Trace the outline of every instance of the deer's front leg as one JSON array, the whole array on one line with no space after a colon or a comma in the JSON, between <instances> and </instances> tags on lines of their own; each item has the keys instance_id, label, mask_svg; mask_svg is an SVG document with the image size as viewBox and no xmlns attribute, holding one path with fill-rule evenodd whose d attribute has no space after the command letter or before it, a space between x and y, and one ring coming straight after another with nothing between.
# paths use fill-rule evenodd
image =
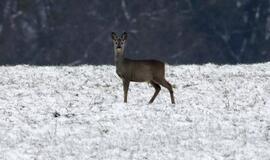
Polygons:
<instances>
[{"instance_id":1,"label":"deer's front leg","mask_svg":"<svg viewBox=\"0 0 270 160\"><path fill-rule=\"evenodd\" d=\"M127 103L127 97L129 85L130 82L127 80L123 80L123 84L124 94L124 102Z\"/></svg>"}]
</instances>

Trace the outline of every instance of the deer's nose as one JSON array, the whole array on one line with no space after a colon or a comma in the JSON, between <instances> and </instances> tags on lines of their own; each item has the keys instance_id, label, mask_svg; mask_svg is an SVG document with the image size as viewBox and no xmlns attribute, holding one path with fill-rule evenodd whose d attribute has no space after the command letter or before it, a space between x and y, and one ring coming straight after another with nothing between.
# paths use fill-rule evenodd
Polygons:
<instances>
[{"instance_id":1,"label":"deer's nose","mask_svg":"<svg viewBox=\"0 0 270 160\"><path fill-rule=\"evenodd\" d=\"M117 49L121 49L121 46L119 45L118 44Z\"/></svg>"}]
</instances>

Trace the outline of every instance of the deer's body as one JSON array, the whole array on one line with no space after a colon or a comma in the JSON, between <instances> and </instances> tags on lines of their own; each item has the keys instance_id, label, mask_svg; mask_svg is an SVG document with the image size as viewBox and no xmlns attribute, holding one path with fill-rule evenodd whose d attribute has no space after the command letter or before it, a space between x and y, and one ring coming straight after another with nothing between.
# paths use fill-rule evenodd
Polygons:
<instances>
[{"instance_id":1,"label":"deer's body","mask_svg":"<svg viewBox=\"0 0 270 160\"><path fill-rule=\"evenodd\" d=\"M168 89L170 93L171 99L171 101L174 105L174 99L172 87L170 83L165 80L165 65L163 62L155 60L135 60L129 59L124 57L124 49L127 37L127 33L124 33L120 38L114 33L112 33L112 38L114 42L115 62L117 75L121 78L123 82L124 94L124 102L127 102L127 95L130 81L137 82L150 82L153 87L155 88L155 92L149 103L152 103L158 94L161 88L160 85L161 85Z\"/></svg>"},{"instance_id":2,"label":"deer's body","mask_svg":"<svg viewBox=\"0 0 270 160\"><path fill-rule=\"evenodd\" d=\"M126 58L124 58L120 60L119 59L115 61L116 68L116 72L117 74L120 78L135 82L149 82L156 77L164 76L164 63L161 62L156 60L134 60ZM154 72L158 69L161 72Z\"/></svg>"}]
</instances>

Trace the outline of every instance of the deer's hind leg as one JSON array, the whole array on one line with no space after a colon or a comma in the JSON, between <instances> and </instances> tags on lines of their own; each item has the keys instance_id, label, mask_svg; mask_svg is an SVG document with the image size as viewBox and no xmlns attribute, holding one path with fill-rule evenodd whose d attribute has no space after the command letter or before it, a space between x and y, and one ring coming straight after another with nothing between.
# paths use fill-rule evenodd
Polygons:
<instances>
[{"instance_id":1,"label":"deer's hind leg","mask_svg":"<svg viewBox=\"0 0 270 160\"><path fill-rule=\"evenodd\" d=\"M150 104L154 101L156 97L159 93L161 89L160 85L154 82L155 81L150 81L150 84L155 88L155 92L151 99L150 98L149 104Z\"/></svg>"},{"instance_id":2,"label":"deer's hind leg","mask_svg":"<svg viewBox=\"0 0 270 160\"><path fill-rule=\"evenodd\" d=\"M175 101L173 91L172 86L167 80L163 79L155 79L156 82L169 90L171 101L172 104L175 104Z\"/></svg>"}]
</instances>

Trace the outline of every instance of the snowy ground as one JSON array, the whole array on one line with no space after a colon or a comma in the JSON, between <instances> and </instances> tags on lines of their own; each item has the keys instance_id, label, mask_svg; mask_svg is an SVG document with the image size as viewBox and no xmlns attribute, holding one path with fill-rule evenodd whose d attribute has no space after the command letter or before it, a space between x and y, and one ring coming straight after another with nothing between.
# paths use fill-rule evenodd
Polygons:
<instances>
[{"instance_id":1,"label":"snowy ground","mask_svg":"<svg viewBox=\"0 0 270 160\"><path fill-rule=\"evenodd\" d=\"M121 81L115 73L115 68L111 66L50 67L34 67L28 66L0 67L0 160L39 160L62 159L69 160L74 159L85 160L100 159L125 160L129 159L140 160L216 159L251 159L270 160L270 62L266 64L227 66L218 66L209 64L201 66L194 65L182 66L167 66L166 77L174 86L176 105L171 105L168 91L163 88L154 103L150 105L147 104L155 90L148 83L131 83L128 98L128 104L123 104L123 94Z\"/></svg>"}]
</instances>

